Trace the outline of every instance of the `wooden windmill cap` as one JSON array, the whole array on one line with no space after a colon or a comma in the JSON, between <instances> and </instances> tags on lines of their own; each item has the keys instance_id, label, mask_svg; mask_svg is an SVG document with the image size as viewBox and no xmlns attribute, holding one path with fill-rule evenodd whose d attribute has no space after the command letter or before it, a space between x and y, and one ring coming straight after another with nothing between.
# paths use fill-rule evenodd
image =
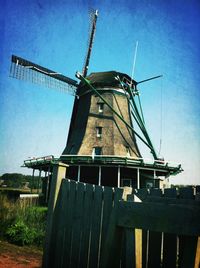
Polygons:
<instances>
[{"instance_id":1,"label":"wooden windmill cap","mask_svg":"<svg viewBox=\"0 0 200 268\"><path fill-rule=\"evenodd\" d=\"M88 76L86 78L90 81L93 86L98 87L122 87L120 81L124 83L133 84L131 85L136 85L136 81L134 81L131 77L126 74L115 71L108 71L106 72L102 72L92 73Z\"/></svg>"}]
</instances>

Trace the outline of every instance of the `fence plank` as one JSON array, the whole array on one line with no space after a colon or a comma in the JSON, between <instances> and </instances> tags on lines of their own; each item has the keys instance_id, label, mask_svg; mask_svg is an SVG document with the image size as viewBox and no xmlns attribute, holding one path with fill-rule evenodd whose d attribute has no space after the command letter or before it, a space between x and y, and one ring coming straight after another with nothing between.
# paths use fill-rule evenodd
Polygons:
<instances>
[{"instance_id":1,"label":"fence plank","mask_svg":"<svg viewBox=\"0 0 200 268\"><path fill-rule=\"evenodd\" d=\"M194 268L195 263L195 259L197 247L197 243L198 237L188 236L180 236L179 239L179 262L178 260L179 267L184 268Z\"/></svg>"},{"instance_id":2,"label":"fence plank","mask_svg":"<svg viewBox=\"0 0 200 268\"><path fill-rule=\"evenodd\" d=\"M65 222L64 220L66 216L66 208L65 204L68 200L69 194L69 182L64 179L62 182L55 209L54 215L53 228L53 232L52 237L54 237L54 240L52 241L51 248L51 257L52 261L50 263L52 267L62 267L62 263L64 254L64 248L65 238L63 234L65 233Z\"/></svg>"},{"instance_id":3,"label":"fence plank","mask_svg":"<svg viewBox=\"0 0 200 268\"><path fill-rule=\"evenodd\" d=\"M103 196L103 209L102 224L101 241L101 247L100 260L101 262L102 251L105 243L106 237L106 236L108 229L109 221L111 213L113 206L113 196L114 198L113 188L109 187L104 187Z\"/></svg>"},{"instance_id":4,"label":"fence plank","mask_svg":"<svg viewBox=\"0 0 200 268\"><path fill-rule=\"evenodd\" d=\"M164 233L163 236L163 268L176 268L177 252L177 236L173 234Z\"/></svg>"},{"instance_id":5,"label":"fence plank","mask_svg":"<svg viewBox=\"0 0 200 268\"><path fill-rule=\"evenodd\" d=\"M184 188L179 188L179 196L182 200L182 198L187 199L194 199L194 189L191 187L182 187Z\"/></svg>"},{"instance_id":6,"label":"fence plank","mask_svg":"<svg viewBox=\"0 0 200 268\"><path fill-rule=\"evenodd\" d=\"M73 224L72 243L71 263L71 267L76 268L76 267L80 267L79 263L80 251L81 235L83 211L83 200L85 187L83 183L78 183L77 185L77 189L76 196L74 213L73 218Z\"/></svg>"},{"instance_id":7,"label":"fence plank","mask_svg":"<svg viewBox=\"0 0 200 268\"><path fill-rule=\"evenodd\" d=\"M95 185L94 197L93 204L94 205L93 207L91 231L91 239L90 250L89 263L89 267L93 268L94 267L98 267L99 265L100 243L99 245L100 240L101 224L102 204L102 187L100 186Z\"/></svg>"},{"instance_id":8,"label":"fence plank","mask_svg":"<svg viewBox=\"0 0 200 268\"><path fill-rule=\"evenodd\" d=\"M69 195L68 202L66 205L66 216L65 220L63 217L63 219L65 226L65 235L64 250L63 250L65 255L63 257L63 267L70 267L71 259L71 254L72 236L72 231L73 221L72 216L73 218L73 212L75 208L75 203L76 187L77 185L75 181L68 181L68 182L70 185Z\"/></svg>"},{"instance_id":9,"label":"fence plank","mask_svg":"<svg viewBox=\"0 0 200 268\"><path fill-rule=\"evenodd\" d=\"M135 229L126 229L125 231L124 229L123 236L122 251L121 267L128 268L134 268L136 267L135 265L136 261L135 254ZM139 268L139 266L137 267L138 268Z\"/></svg>"},{"instance_id":10,"label":"fence plank","mask_svg":"<svg viewBox=\"0 0 200 268\"><path fill-rule=\"evenodd\" d=\"M148 251L149 235L149 231L143 230L142 231L142 268L146 268L147 267L148 257Z\"/></svg>"},{"instance_id":11,"label":"fence plank","mask_svg":"<svg viewBox=\"0 0 200 268\"><path fill-rule=\"evenodd\" d=\"M161 267L161 246L162 234L161 232L157 232L149 231L149 243L148 248L149 246L148 255L148 268L157 268Z\"/></svg>"},{"instance_id":12,"label":"fence plank","mask_svg":"<svg viewBox=\"0 0 200 268\"><path fill-rule=\"evenodd\" d=\"M82 224L82 232L81 243L80 256L81 266L82 268L86 268L88 265L88 256L89 252L88 252L90 241L90 232L92 215L93 197L93 189L94 191L93 185L89 184L86 184L85 189L84 201L83 208L84 212Z\"/></svg>"},{"instance_id":13,"label":"fence plank","mask_svg":"<svg viewBox=\"0 0 200 268\"><path fill-rule=\"evenodd\" d=\"M165 189L164 190L164 197L173 198L177 198L177 192L176 188L167 188Z\"/></svg>"},{"instance_id":14,"label":"fence plank","mask_svg":"<svg viewBox=\"0 0 200 268\"><path fill-rule=\"evenodd\" d=\"M134 228L144 229L149 230L160 232L172 233L176 234L195 235L199 236L200 232L200 208L197 206L193 207L185 205L164 204L152 203L140 203L120 201L118 209L118 221L117 223L119 227Z\"/></svg>"},{"instance_id":15,"label":"fence plank","mask_svg":"<svg viewBox=\"0 0 200 268\"><path fill-rule=\"evenodd\" d=\"M117 220L117 208L119 204L118 200L119 201L122 197L123 191L122 189L115 188L114 191L114 208L116 209L113 209L110 217L107 235L102 253L102 260L100 263L100 267L105 268L115 268L120 267L121 250L122 236L123 233L121 228L117 228L116 226Z\"/></svg>"}]
</instances>

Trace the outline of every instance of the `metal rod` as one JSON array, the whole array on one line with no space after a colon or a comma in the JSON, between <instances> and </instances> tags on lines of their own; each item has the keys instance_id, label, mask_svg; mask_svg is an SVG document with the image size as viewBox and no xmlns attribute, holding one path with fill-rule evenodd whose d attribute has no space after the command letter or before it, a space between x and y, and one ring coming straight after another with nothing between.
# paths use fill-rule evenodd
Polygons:
<instances>
[{"instance_id":1,"label":"metal rod","mask_svg":"<svg viewBox=\"0 0 200 268\"><path fill-rule=\"evenodd\" d=\"M146 79L135 83L139 84L142 83L155 79L162 77L162 75L158 75L160 76L156 76L148 79Z\"/></svg>"}]
</instances>

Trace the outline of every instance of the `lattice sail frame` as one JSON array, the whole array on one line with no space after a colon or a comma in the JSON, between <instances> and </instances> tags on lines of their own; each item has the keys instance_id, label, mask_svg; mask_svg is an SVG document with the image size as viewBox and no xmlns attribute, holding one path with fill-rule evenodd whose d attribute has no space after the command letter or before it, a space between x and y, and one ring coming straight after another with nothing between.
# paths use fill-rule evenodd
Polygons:
<instances>
[{"instance_id":1,"label":"lattice sail frame","mask_svg":"<svg viewBox=\"0 0 200 268\"><path fill-rule=\"evenodd\" d=\"M76 95L76 90L78 85L76 80L74 80L65 76L61 74L48 69L36 64L19 57L14 55L12 55L11 65L10 70L10 77L22 80L30 81L30 82L45 86L46 87L55 89L68 93L72 95Z\"/></svg>"}]
</instances>

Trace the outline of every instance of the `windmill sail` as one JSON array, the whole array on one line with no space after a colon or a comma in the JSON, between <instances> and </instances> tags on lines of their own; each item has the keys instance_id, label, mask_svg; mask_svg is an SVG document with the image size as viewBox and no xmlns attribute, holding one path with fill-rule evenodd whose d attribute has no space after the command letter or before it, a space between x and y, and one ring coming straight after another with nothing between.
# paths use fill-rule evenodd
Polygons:
<instances>
[{"instance_id":1,"label":"windmill sail","mask_svg":"<svg viewBox=\"0 0 200 268\"><path fill-rule=\"evenodd\" d=\"M61 74L48 69L36 64L19 57L14 55L12 55L11 65L10 72L10 76L17 79L30 81L30 82L38 84L43 85L50 88L54 88L68 93L74 95L76 94L77 82L77 81L67 77Z\"/></svg>"}]
</instances>

